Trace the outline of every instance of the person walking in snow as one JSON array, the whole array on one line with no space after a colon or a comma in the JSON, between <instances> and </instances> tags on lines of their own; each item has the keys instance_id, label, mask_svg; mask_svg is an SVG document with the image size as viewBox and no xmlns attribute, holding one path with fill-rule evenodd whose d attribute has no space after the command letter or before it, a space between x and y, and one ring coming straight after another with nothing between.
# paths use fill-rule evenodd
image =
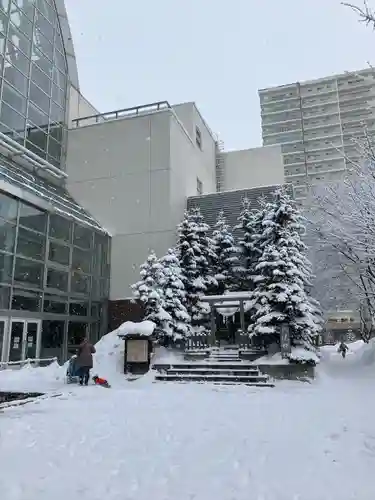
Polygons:
<instances>
[{"instance_id":1,"label":"person walking in snow","mask_svg":"<svg viewBox=\"0 0 375 500\"><path fill-rule=\"evenodd\" d=\"M342 357L345 359L347 351L348 351L348 346L343 342L345 341L341 341L341 342L338 348L338 353L341 353Z\"/></svg>"},{"instance_id":2,"label":"person walking in snow","mask_svg":"<svg viewBox=\"0 0 375 500\"><path fill-rule=\"evenodd\" d=\"M77 350L77 358L76 362L79 369L79 381L80 385L87 385L90 377L90 371L93 366L93 355L96 351L95 347L89 342L88 338L85 337L79 346Z\"/></svg>"}]
</instances>

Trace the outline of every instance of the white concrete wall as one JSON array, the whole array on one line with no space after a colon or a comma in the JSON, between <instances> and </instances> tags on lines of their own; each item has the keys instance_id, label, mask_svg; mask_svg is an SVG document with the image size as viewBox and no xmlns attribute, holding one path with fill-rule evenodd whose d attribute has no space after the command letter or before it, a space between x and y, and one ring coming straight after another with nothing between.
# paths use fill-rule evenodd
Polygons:
<instances>
[{"instance_id":1,"label":"white concrete wall","mask_svg":"<svg viewBox=\"0 0 375 500\"><path fill-rule=\"evenodd\" d=\"M186 172L186 178L189 185L188 192L188 196L196 195L196 179L199 178L203 185L203 194L212 193L216 191L215 164L215 141L211 131L204 120L194 102L189 102L173 106L173 109L190 137L196 152L194 156L194 177L192 170L188 168ZM200 129L202 140L202 150L196 145L196 127ZM194 182L194 192L191 192L191 187Z\"/></svg>"},{"instance_id":2,"label":"white concrete wall","mask_svg":"<svg viewBox=\"0 0 375 500\"><path fill-rule=\"evenodd\" d=\"M75 87L70 86L69 93L69 103L68 122L68 126L71 127L72 125L72 120L85 117L95 115L100 113Z\"/></svg>"},{"instance_id":3,"label":"white concrete wall","mask_svg":"<svg viewBox=\"0 0 375 500\"><path fill-rule=\"evenodd\" d=\"M169 201L170 153L170 110L151 115L106 122L69 131L68 160L67 159L68 188L75 199L91 212L112 235L111 285L110 298L114 300L131 296L129 285L139 279L139 265L144 261L152 248L160 255L176 240Z\"/></svg>"},{"instance_id":4,"label":"white concrete wall","mask_svg":"<svg viewBox=\"0 0 375 500\"><path fill-rule=\"evenodd\" d=\"M261 147L244 150L224 152L224 181L222 191L241 189L265 186L275 184L281 184L285 181L283 161L280 145Z\"/></svg>"}]
</instances>

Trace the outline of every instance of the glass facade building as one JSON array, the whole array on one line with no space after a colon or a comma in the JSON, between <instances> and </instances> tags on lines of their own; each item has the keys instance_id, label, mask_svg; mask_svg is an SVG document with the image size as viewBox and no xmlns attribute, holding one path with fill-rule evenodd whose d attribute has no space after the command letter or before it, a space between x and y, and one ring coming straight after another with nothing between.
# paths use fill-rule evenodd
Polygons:
<instances>
[{"instance_id":1,"label":"glass facade building","mask_svg":"<svg viewBox=\"0 0 375 500\"><path fill-rule=\"evenodd\" d=\"M67 96L68 74L63 42L56 9L52 0L0 0L0 73L1 77L0 96L2 104L0 114L0 131L26 147L56 166L64 165L64 143L66 135L65 115Z\"/></svg>"},{"instance_id":2,"label":"glass facade building","mask_svg":"<svg viewBox=\"0 0 375 500\"><path fill-rule=\"evenodd\" d=\"M107 307L109 291L110 237L101 227L70 195L61 181L35 169L35 165L17 161L17 155L7 155L1 148L3 140L10 138L54 167L64 170L67 133L66 129L68 101L69 73L58 13L54 0L0 0L0 359L2 363L57 357L61 361L67 359L84 336L89 335L94 342L107 330Z\"/></svg>"}]
</instances>

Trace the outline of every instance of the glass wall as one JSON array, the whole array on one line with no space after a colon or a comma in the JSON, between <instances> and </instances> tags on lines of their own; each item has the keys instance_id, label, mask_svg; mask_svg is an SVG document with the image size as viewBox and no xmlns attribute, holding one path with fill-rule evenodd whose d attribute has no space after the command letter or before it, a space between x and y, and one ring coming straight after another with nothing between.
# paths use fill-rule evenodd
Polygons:
<instances>
[{"instance_id":1,"label":"glass wall","mask_svg":"<svg viewBox=\"0 0 375 500\"><path fill-rule=\"evenodd\" d=\"M53 0L0 0L0 99L1 103L0 114L0 131L56 166L62 166L66 134L65 117L67 94L67 63L57 14Z\"/></svg>"},{"instance_id":2,"label":"glass wall","mask_svg":"<svg viewBox=\"0 0 375 500\"><path fill-rule=\"evenodd\" d=\"M91 227L66 218L56 213L50 214L22 201L0 192L0 317L19 317L38 318L42 319L41 344L41 357L53 357L66 358L76 347L83 335L89 334L95 342L101 334L109 291L109 250L110 240L109 236ZM5 335L0 332L0 339Z\"/></svg>"}]
</instances>

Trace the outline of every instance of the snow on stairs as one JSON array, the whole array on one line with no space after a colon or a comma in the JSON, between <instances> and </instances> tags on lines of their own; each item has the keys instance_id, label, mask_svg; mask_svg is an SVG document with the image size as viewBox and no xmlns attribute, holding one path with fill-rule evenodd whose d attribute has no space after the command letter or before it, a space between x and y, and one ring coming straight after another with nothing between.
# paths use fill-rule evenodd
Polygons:
<instances>
[{"instance_id":1,"label":"snow on stairs","mask_svg":"<svg viewBox=\"0 0 375 500\"><path fill-rule=\"evenodd\" d=\"M261 374L257 366L245 361L241 361L237 352L237 356L233 353L227 357L221 352L214 352L206 359L201 361L197 361L155 364L153 367L158 372L155 376L155 381L160 382L176 382L185 383L190 382L209 383L227 385L233 385L242 384L250 386L269 387L274 387L274 385L269 379L267 375Z\"/></svg>"}]
</instances>

